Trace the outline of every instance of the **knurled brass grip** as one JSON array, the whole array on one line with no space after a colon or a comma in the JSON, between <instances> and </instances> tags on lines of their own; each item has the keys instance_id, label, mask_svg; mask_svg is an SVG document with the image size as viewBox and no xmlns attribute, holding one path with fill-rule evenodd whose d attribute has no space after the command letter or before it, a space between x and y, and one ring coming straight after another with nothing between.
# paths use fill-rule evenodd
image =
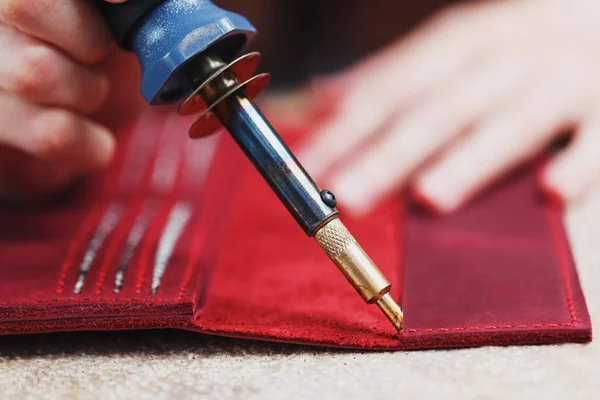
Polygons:
<instances>
[{"instance_id":1,"label":"knurled brass grip","mask_svg":"<svg viewBox=\"0 0 600 400\"><path fill-rule=\"evenodd\" d=\"M361 296L366 303L375 303L385 294L389 292L391 285L364 251L340 220L337 218L328 223L317 232L314 237L320 246L345 276Z\"/></svg>"}]
</instances>

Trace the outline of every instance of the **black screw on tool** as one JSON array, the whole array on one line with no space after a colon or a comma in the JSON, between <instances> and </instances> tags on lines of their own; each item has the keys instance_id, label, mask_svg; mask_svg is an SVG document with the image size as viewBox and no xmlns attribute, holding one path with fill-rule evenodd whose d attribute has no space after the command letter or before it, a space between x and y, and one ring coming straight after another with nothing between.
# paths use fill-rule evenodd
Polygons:
<instances>
[{"instance_id":1,"label":"black screw on tool","mask_svg":"<svg viewBox=\"0 0 600 400\"><path fill-rule=\"evenodd\" d=\"M335 196L331 191L327 190L322 190L320 193L321 198L324 203L328 206L332 208L335 208L337 204L337 201Z\"/></svg>"}]
</instances>

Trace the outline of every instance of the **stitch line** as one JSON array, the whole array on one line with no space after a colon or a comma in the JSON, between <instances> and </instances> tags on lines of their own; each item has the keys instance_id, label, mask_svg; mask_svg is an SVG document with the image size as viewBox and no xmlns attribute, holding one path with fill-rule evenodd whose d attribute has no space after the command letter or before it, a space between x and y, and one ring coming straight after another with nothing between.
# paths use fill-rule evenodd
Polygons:
<instances>
[{"instance_id":1,"label":"stitch line","mask_svg":"<svg viewBox=\"0 0 600 400\"><path fill-rule=\"evenodd\" d=\"M169 213L166 224L162 232L157 245L154 262L154 267L152 275L152 293L157 294L159 288L163 277L167 270L175 249L188 227L195 211L192 205L188 202L178 200Z\"/></svg>"},{"instance_id":2,"label":"stitch line","mask_svg":"<svg viewBox=\"0 0 600 400\"><path fill-rule=\"evenodd\" d=\"M65 283L69 272L73 266L77 254L81 249L86 239L92 235L97 225L110 205L111 200L105 200L90 211L86 215L80 229L76 235L64 261L63 266L57 287L56 292L60 294L64 292ZM128 162L128 154L126 153L124 157L112 166L107 176L114 175L121 182L116 186L123 186L122 182L126 174L122 170ZM126 140L126 148L129 149L136 136L135 131L141 120L147 119L147 117L140 117L137 122L133 123L125 128L126 132L132 132ZM154 148L157 143L152 143ZM92 217L97 216L97 218Z\"/></svg>"},{"instance_id":3,"label":"stitch line","mask_svg":"<svg viewBox=\"0 0 600 400\"><path fill-rule=\"evenodd\" d=\"M428 328L416 329L410 328L401 330L404 333L423 333L446 332L478 331L483 330L499 330L519 328L519 329L534 328L548 328L567 327L571 327L576 324L571 323L555 324L551 323L549 324L534 324L526 325L522 324L510 325L490 325L478 327L467 327L445 328L436 328L426 329Z\"/></svg>"},{"instance_id":4,"label":"stitch line","mask_svg":"<svg viewBox=\"0 0 600 400\"><path fill-rule=\"evenodd\" d=\"M472 327L464 328L460 327L454 328L418 329L408 328L401 331L407 333L422 333L439 332L458 331L497 330L519 328L546 328L569 327L576 326L578 322L575 303L573 299L571 281L569 274L569 254L568 243L561 217L562 215L560 206L552 200L546 200L544 204L547 219L549 223L552 236L554 241L556 253L558 257L561 276L567 302L571 323L555 324L557 323L522 325L524 324L510 325L491 325L480 327ZM538 175L541 170L541 166L538 166Z\"/></svg>"},{"instance_id":5,"label":"stitch line","mask_svg":"<svg viewBox=\"0 0 600 400\"><path fill-rule=\"evenodd\" d=\"M398 254L397 252L398 260L397 275L396 279L397 285L397 289L392 288L398 296L397 300L401 306L402 302L402 298L404 293L404 278L405 260L406 230L407 206L406 201L401 201L400 204L398 219L399 226L396 232L395 240L398 245Z\"/></svg>"},{"instance_id":6,"label":"stitch line","mask_svg":"<svg viewBox=\"0 0 600 400\"><path fill-rule=\"evenodd\" d=\"M215 135L210 139L205 139L200 147L188 146L186 155L184 160L188 173L185 187L188 197L197 197L195 192L199 186L203 192L206 190L206 181L217 156L219 139ZM196 215L196 221L193 222L196 226L192 234L191 247L184 273L179 290L178 298L182 298L188 289L188 285L199 268L201 256L203 251L208 249L208 239L209 231L206 227L202 217L204 210L198 209ZM193 302L196 304L197 291L193 291Z\"/></svg>"},{"instance_id":7,"label":"stitch line","mask_svg":"<svg viewBox=\"0 0 600 400\"><path fill-rule=\"evenodd\" d=\"M65 284L68 274L71 269L78 254L87 238L92 234L97 224L108 208L108 203L104 200L100 205L96 206L92 211L87 214L79 230L74 237L73 242L66 256L56 289L56 293L63 293Z\"/></svg>"},{"instance_id":8,"label":"stitch line","mask_svg":"<svg viewBox=\"0 0 600 400\"><path fill-rule=\"evenodd\" d=\"M119 250L123 244L123 239L125 239L141 207L142 200L138 198L133 203L129 203L121 222L114 230L113 236L105 253L96 284L96 293L98 294L103 291L106 277L111 266Z\"/></svg>"},{"instance_id":9,"label":"stitch line","mask_svg":"<svg viewBox=\"0 0 600 400\"><path fill-rule=\"evenodd\" d=\"M184 277L181 283L178 296L177 298L182 298L197 268L199 259L203 250L205 250L205 246L208 235L207 229L200 223L202 221L197 221L198 226L196 228L191 242L193 246L190 252L184 272Z\"/></svg>"},{"instance_id":10,"label":"stitch line","mask_svg":"<svg viewBox=\"0 0 600 400\"><path fill-rule=\"evenodd\" d=\"M174 199L166 199L159 206L155 221L154 220L147 232L146 236L143 240L140 247L140 257L138 263L138 274L135 288L137 295L142 292L145 280L150 263L151 255L156 249L162 231L166 223L170 211L174 204Z\"/></svg>"},{"instance_id":11,"label":"stitch line","mask_svg":"<svg viewBox=\"0 0 600 400\"><path fill-rule=\"evenodd\" d=\"M563 226L560 219L560 211L556 204L548 202L544 205L559 259L560 270L571 322L560 324L553 323L547 324L534 324L492 325L467 327L424 329L403 329L402 332L407 333L457 332L468 331L493 330L514 329L571 327L577 325L577 317L576 308L572 293L571 280L569 276L569 260ZM77 302L96 301L113 302L132 301L147 302L148 298L116 298L112 299L104 298L67 298L63 299L52 299L53 302ZM170 299L158 299L154 301L160 302L179 301L191 278L194 264L190 261L187 266L178 297ZM39 300L26 302L22 301L12 302L0 301L0 305L30 305L43 303ZM69 257L67 257L61 277L66 276L70 267L68 263ZM75 244L68 253L74 257L77 251ZM58 293L64 286L64 279L59 282ZM95 213L89 215L84 222L84 227L88 222ZM145 274L139 274L143 285L143 278ZM81 229L78 236L87 230ZM138 280L138 290L142 289Z\"/></svg>"},{"instance_id":12,"label":"stitch line","mask_svg":"<svg viewBox=\"0 0 600 400\"><path fill-rule=\"evenodd\" d=\"M549 222L560 266L560 270L570 317L572 324L577 324L577 314L572 292L571 281L569 274L569 252L566 246L566 237L561 219L560 207L554 202L549 202L546 207Z\"/></svg>"},{"instance_id":13,"label":"stitch line","mask_svg":"<svg viewBox=\"0 0 600 400\"><path fill-rule=\"evenodd\" d=\"M556 254L558 258L560 271L572 326L577 324L577 315L575 303L573 297L571 280L569 275L570 255L568 240L562 218L562 208L559 203L552 199L547 199L543 202L546 213L546 217L549 223L552 236L554 241ZM543 173L543 169L549 158L545 156L545 159L538 163L536 174L539 182Z\"/></svg>"},{"instance_id":14,"label":"stitch line","mask_svg":"<svg viewBox=\"0 0 600 400\"><path fill-rule=\"evenodd\" d=\"M42 300L4 301L0 301L0 306L4 305L9 306L17 305L22 306L43 304L48 302L57 303L63 302L66 303L104 302L116 303L123 302L136 302L149 304L158 302L159 303L167 303L178 302L182 299L175 297L164 299L150 299L146 297L131 298L107 298L103 297L85 298L74 297L72 298L56 298L46 301Z\"/></svg>"},{"instance_id":15,"label":"stitch line","mask_svg":"<svg viewBox=\"0 0 600 400\"><path fill-rule=\"evenodd\" d=\"M141 244L138 274L136 285L136 293L139 294L142 292L150 262L151 252L158 250L163 232L168 222L170 212L177 203L181 195L184 184L185 166L184 160L181 156L177 161L177 169L175 177L168 194L163 197L164 203L158 206L158 210L156 214L156 221L149 226L146 237ZM163 127L162 137L168 137L169 130ZM184 142L178 143L178 148L182 148ZM158 162L159 155L157 153L154 163Z\"/></svg>"}]
</instances>

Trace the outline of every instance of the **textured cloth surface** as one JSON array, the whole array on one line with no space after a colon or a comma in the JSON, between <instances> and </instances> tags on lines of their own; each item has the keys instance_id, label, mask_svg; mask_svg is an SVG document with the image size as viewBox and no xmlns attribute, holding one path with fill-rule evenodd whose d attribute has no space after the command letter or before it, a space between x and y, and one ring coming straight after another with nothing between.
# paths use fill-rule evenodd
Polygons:
<instances>
[{"instance_id":1,"label":"textured cloth surface","mask_svg":"<svg viewBox=\"0 0 600 400\"><path fill-rule=\"evenodd\" d=\"M212 399L295 399L318 398L349 400L413 398L475 399L537 398L554 399L596 399L600 388L598 369L600 362L600 343L510 347L489 347L470 349L380 353L309 348L300 346L214 338L193 333L173 331L150 331L144 332L80 333L28 336L0 337L0 394L6 399L39 398L83 398L164 399L178 397ZM600 320L600 249L600 195L569 212L570 233L581 279L593 321Z\"/></svg>"}]
</instances>

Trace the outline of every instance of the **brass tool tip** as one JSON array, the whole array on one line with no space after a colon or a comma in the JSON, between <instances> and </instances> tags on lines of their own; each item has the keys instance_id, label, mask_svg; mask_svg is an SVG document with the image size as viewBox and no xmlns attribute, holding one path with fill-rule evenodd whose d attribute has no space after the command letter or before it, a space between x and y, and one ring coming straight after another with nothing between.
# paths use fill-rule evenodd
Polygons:
<instances>
[{"instance_id":1,"label":"brass tool tip","mask_svg":"<svg viewBox=\"0 0 600 400\"><path fill-rule=\"evenodd\" d=\"M388 319L394 326L399 332L401 328L403 321L403 313L401 308L392 297L389 293L385 293L376 303L377 305L382 311Z\"/></svg>"},{"instance_id":2,"label":"brass tool tip","mask_svg":"<svg viewBox=\"0 0 600 400\"><path fill-rule=\"evenodd\" d=\"M325 225L315 234L316 241L361 296L365 302L369 304L376 303L397 330L400 330L403 319L403 314L401 308L394 300L390 294L391 284L380 271L357 242L340 220L336 218Z\"/></svg>"}]
</instances>

